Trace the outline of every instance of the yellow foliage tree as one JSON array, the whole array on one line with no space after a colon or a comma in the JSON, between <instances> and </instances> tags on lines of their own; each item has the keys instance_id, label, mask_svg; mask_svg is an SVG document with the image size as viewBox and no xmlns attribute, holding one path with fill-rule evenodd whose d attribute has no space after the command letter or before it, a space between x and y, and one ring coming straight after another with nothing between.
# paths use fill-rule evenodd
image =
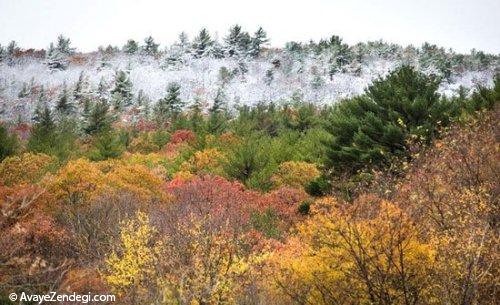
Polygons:
<instances>
[{"instance_id":1,"label":"yellow foliage tree","mask_svg":"<svg viewBox=\"0 0 500 305\"><path fill-rule=\"evenodd\" d=\"M370 200L370 205L364 204L346 209L335 206L328 207L329 201L322 201L321 208L323 212L319 212L299 227L297 236L290 239L283 249L275 252L270 260L271 264L271 287L275 287L280 295L286 297L292 302L299 304L414 304L432 304L438 301L429 296L432 286L430 269L435 260L435 252L431 245L421 242L418 237L418 232L412 222L393 204L383 201L377 204Z\"/></svg>"},{"instance_id":2,"label":"yellow foliage tree","mask_svg":"<svg viewBox=\"0 0 500 305\"><path fill-rule=\"evenodd\" d=\"M129 165L128 163L124 165L118 165L105 176L107 186L112 189L122 191L124 190L135 194L144 200L151 199L159 199L157 200L165 199L164 194L160 187L163 183L162 179L146 167L142 165L136 164Z\"/></svg>"},{"instance_id":3,"label":"yellow foliage tree","mask_svg":"<svg viewBox=\"0 0 500 305\"><path fill-rule=\"evenodd\" d=\"M0 183L9 186L16 184L36 183L52 168L56 166L56 158L43 154L29 153L25 153L21 155L8 157L0 163Z\"/></svg>"},{"instance_id":4,"label":"yellow foliage tree","mask_svg":"<svg viewBox=\"0 0 500 305\"><path fill-rule=\"evenodd\" d=\"M320 172L315 165L310 163L298 161L289 161L287 162L281 163L277 172L272 178L274 184L278 187L284 185L300 188L305 186L319 176Z\"/></svg>"},{"instance_id":5,"label":"yellow foliage tree","mask_svg":"<svg viewBox=\"0 0 500 305\"><path fill-rule=\"evenodd\" d=\"M96 163L94 163L86 159L76 159L78 160L71 161L58 171L55 176L48 177L44 179L44 183L48 190L58 199L66 203L77 204L84 202L100 192L105 186L106 181L105 176Z\"/></svg>"},{"instance_id":6,"label":"yellow foliage tree","mask_svg":"<svg viewBox=\"0 0 500 305\"><path fill-rule=\"evenodd\" d=\"M157 153L142 154L140 153L134 153L132 154L125 154L124 159L126 163L131 164L137 164L145 166L158 176L165 177L167 176L167 174L164 166L167 161L165 157Z\"/></svg>"},{"instance_id":7,"label":"yellow foliage tree","mask_svg":"<svg viewBox=\"0 0 500 305\"><path fill-rule=\"evenodd\" d=\"M120 244L119 249L111 254L105 261L105 268L102 272L104 280L111 286L113 291L119 295L125 297L129 297L134 301L146 294L150 289L156 285L155 267L161 247L161 243L154 243L155 228L150 225L149 218L144 212L137 212L135 218L130 219L121 223Z\"/></svg>"},{"instance_id":8,"label":"yellow foliage tree","mask_svg":"<svg viewBox=\"0 0 500 305\"><path fill-rule=\"evenodd\" d=\"M242 254L241 238L229 231L212 230L207 223L209 216L200 219L193 217L187 222L178 224L175 236L167 236L165 242L165 256L162 256L162 268L164 276L162 280L163 292L166 304L237 304L236 297L240 277L247 271L248 267Z\"/></svg>"},{"instance_id":9,"label":"yellow foliage tree","mask_svg":"<svg viewBox=\"0 0 500 305\"><path fill-rule=\"evenodd\" d=\"M210 148L195 152L193 156L187 161L182 164L181 170L190 172L194 174L207 174L207 173L219 175L223 175L224 171L222 165L226 158L224 154L218 150L214 148Z\"/></svg>"}]
</instances>

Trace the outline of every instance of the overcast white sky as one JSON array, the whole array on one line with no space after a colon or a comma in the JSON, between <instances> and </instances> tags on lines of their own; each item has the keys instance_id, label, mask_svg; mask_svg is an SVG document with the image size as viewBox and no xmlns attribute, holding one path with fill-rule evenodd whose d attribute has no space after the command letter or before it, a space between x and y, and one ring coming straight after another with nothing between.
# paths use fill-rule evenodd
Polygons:
<instances>
[{"instance_id":1,"label":"overcast white sky","mask_svg":"<svg viewBox=\"0 0 500 305\"><path fill-rule=\"evenodd\" d=\"M305 41L327 37L333 34L341 35L347 43L380 39L405 45L410 44L419 45L426 41L467 53L473 48L493 53L500 53L500 0L312 0L296 1L250 0L246 1L224 0L82 0L0 0L0 43L4 45L14 39L23 47L44 48L61 33L71 38L74 47L82 51L94 50L100 45L122 45L130 38L142 41L145 36L151 35L163 45L172 43L181 31L185 31L192 37L203 25L213 33L218 33L220 37L225 36L230 25L238 23L252 33L260 24L268 32L272 45L279 46L290 40Z\"/></svg>"}]
</instances>

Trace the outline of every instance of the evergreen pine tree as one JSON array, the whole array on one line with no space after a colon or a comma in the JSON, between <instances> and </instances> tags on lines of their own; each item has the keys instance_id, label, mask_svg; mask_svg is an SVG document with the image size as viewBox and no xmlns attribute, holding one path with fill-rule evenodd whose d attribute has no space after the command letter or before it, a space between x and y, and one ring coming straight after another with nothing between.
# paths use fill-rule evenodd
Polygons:
<instances>
[{"instance_id":1,"label":"evergreen pine tree","mask_svg":"<svg viewBox=\"0 0 500 305\"><path fill-rule=\"evenodd\" d=\"M198 58L205 56L208 54L214 42L210 36L209 32L204 28L203 28L195 38L193 42L194 56Z\"/></svg>"},{"instance_id":2,"label":"evergreen pine tree","mask_svg":"<svg viewBox=\"0 0 500 305\"><path fill-rule=\"evenodd\" d=\"M7 52L5 48L0 44L0 63L5 60L7 56Z\"/></svg>"},{"instance_id":3,"label":"evergreen pine tree","mask_svg":"<svg viewBox=\"0 0 500 305\"><path fill-rule=\"evenodd\" d=\"M43 85L42 85L39 93L36 106L32 120L35 122L40 122L42 115L43 110L47 103L47 98L45 94L45 90Z\"/></svg>"},{"instance_id":4,"label":"evergreen pine tree","mask_svg":"<svg viewBox=\"0 0 500 305\"><path fill-rule=\"evenodd\" d=\"M71 99L66 83L64 83L61 91L58 98L56 106L56 111L60 114L64 116L65 115L69 115L73 114L76 110L76 108Z\"/></svg>"},{"instance_id":5,"label":"evergreen pine tree","mask_svg":"<svg viewBox=\"0 0 500 305\"><path fill-rule=\"evenodd\" d=\"M227 52L229 56L245 56L249 52L251 43L251 38L248 32L242 31L241 26L235 25L230 28L229 33L225 40Z\"/></svg>"},{"instance_id":6,"label":"evergreen pine tree","mask_svg":"<svg viewBox=\"0 0 500 305\"><path fill-rule=\"evenodd\" d=\"M65 54L60 52L61 51L57 50L53 43L51 43L47 51L46 56L46 63L48 66L50 70L65 70L67 67L69 63L67 59Z\"/></svg>"},{"instance_id":7,"label":"evergreen pine tree","mask_svg":"<svg viewBox=\"0 0 500 305\"><path fill-rule=\"evenodd\" d=\"M69 38L65 38L63 35L59 35L57 39L57 43L56 50L60 53L68 56L74 54L75 50L75 49L70 47L70 45L71 43Z\"/></svg>"},{"instance_id":8,"label":"evergreen pine tree","mask_svg":"<svg viewBox=\"0 0 500 305\"><path fill-rule=\"evenodd\" d=\"M441 99L437 91L439 84L434 78L416 71L411 66L404 66L394 71L386 78L375 80L364 95L340 102L336 107L331 115L328 130L335 137L328 149L328 157L327 164L328 168L343 171L354 172L368 165L381 166L389 164L394 156L407 156L408 148L408 140L423 142L430 141L440 126L447 126L457 110L457 106L445 99Z\"/></svg>"},{"instance_id":9,"label":"evergreen pine tree","mask_svg":"<svg viewBox=\"0 0 500 305\"><path fill-rule=\"evenodd\" d=\"M249 52L249 54L253 57L257 57L261 54L262 46L268 43L269 39L267 37L267 33L262 29L264 28L260 27L259 28L254 34L254 35L251 40L251 46Z\"/></svg>"},{"instance_id":10,"label":"evergreen pine tree","mask_svg":"<svg viewBox=\"0 0 500 305\"><path fill-rule=\"evenodd\" d=\"M41 107L32 130L31 135L28 141L28 149L31 151L41 152L45 152L51 150L54 145L56 145L56 125L53 116L52 112L46 103Z\"/></svg>"},{"instance_id":11,"label":"evergreen pine tree","mask_svg":"<svg viewBox=\"0 0 500 305\"><path fill-rule=\"evenodd\" d=\"M169 120L176 119L182 111L184 105L183 101L179 98L181 86L177 83L170 83L167 88L167 96L159 100L155 108L155 115L159 123L164 123Z\"/></svg>"},{"instance_id":12,"label":"evergreen pine tree","mask_svg":"<svg viewBox=\"0 0 500 305\"><path fill-rule=\"evenodd\" d=\"M8 44L7 49L7 54L11 57L13 57L16 53L20 51L20 49L17 44L16 41L13 40Z\"/></svg>"},{"instance_id":13,"label":"evergreen pine tree","mask_svg":"<svg viewBox=\"0 0 500 305\"><path fill-rule=\"evenodd\" d=\"M89 105L89 108L85 124L83 129L85 133L91 135L106 132L110 130L113 119L109 112L109 107L108 103L104 100L99 100Z\"/></svg>"},{"instance_id":14,"label":"evergreen pine tree","mask_svg":"<svg viewBox=\"0 0 500 305\"><path fill-rule=\"evenodd\" d=\"M116 76L115 81L115 86L111 92L113 99L113 103L115 104L115 108L120 109L125 106L129 106L132 104L133 98L132 88L132 84L127 73L123 71L119 71Z\"/></svg>"},{"instance_id":15,"label":"evergreen pine tree","mask_svg":"<svg viewBox=\"0 0 500 305\"><path fill-rule=\"evenodd\" d=\"M197 95L194 100L194 101L191 106L190 104L189 111L189 122L190 128L194 131L198 133L202 131L204 125L203 110L202 100L200 96Z\"/></svg>"},{"instance_id":16,"label":"evergreen pine tree","mask_svg":"<svg viewBox=\"0 0 500 305\"><path fill-rule=\"evenodd\" d=\"M208 131L211 133L221 133L225 129L226 117L227 110L226 107L226 96L223 88L219 87L218 89L212 105L209 110Z\"/></svg>"},{"instance_id":17,"label":"evergreen pine tree","mask_svg":"<svg viewBox=\"0 0 500 305\"><path fill-rule=\"evenodd\" d=\"M129 55L137 53L137 52L139 49L139 45L135 40L131 39L129 39L123 47L123 52L124 52Z\"/></svg>"},{"instance_id":18,"label":"evergreen pine tree","mask_svg":"<svg viewBox=\"0 0 500 305\"><path fill-rule=\"evenodd\" d=\"M146 55L150 55L153 56L157 54L158 52L158 50L159 44L156 44L152 36L148 36L150 37L145 38L144 42L145 44L142 50Z\"/></svg>"},{"instance_id":19,"label":"evergreen pine tree","mask_svg":"<svg viewBox=\"0 0 500 305\"><path fill-rule=\"evenodd\" d=\"M107 101L109 98L108 86L104 78L102 76L99 83L96 94L98 99Z\"/></svg>"},{"instance_id":20,"label":"evergreen pine tree","mask_svg":"<svg viewBox=\"0 0 500 305\"><path fill-rule=\"evenodd\" d=\"M119 136L111 132L104 132L94 139L93 147L94 147L90 154L90 159L93 161L101 161L113 158L117 158L121 156L125 149L124 145Z\"/></svg>"},{"instance_id":21,"label":"evergreen pine tree","mask_svg":"<svg viewBox=\"0 0 500 305\"><path fill-rule=\"evenodd\" d=\"M184 32L181 32L179 35L179 40L178 44L181 49L185 52L188 52L190 44L188 35Z\"/></svg>"},{"instance_id":22,"label":"evergreen pine tree","mask_svg":"<svg viewBox=\"0 0 500 305\"><path fill-rule=\"evenodd\" d=\"M86 93L87 85L84 73L85 72L81 71L77 82L75 85L75 88L73 92L73 97L76 102L81 103L87 95Z\"/></svg>"}]
</instances>

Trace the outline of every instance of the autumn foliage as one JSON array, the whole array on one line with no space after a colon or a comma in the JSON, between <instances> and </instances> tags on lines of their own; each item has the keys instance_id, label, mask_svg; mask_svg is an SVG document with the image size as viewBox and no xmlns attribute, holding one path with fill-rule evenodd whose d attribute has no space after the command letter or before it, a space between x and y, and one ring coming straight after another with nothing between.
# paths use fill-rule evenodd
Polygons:
<instances>
[{"instance_id":1,"label":"autumn foliage","mask_svg":"<svg viewBox=\"0 0 500 305\"><path fill-rule=\"evenodd\" d=\"M315 118L306 111L293 110L285 123L257 112L248 115L265 125L265 134L242 117L232 132L205 134L183 129L165 131L142 127L130 133L124 129L116 133L124 151L117 157L92 159L91 148L83 147L84 155L64 161L45 154L24 151L4 158L0 166L0 292L45 293L49 291L87 293L115 293L119 304L257 304L448 305L496 304L498 297L499 258L498 204L499 176L498 109L464 115L451 126L439 130L439 135L411 151L405 151L404 159L392 159L390 168L363 169L349 176L334 176L335 172L321 163L322 147L309 155L300 146L308 143L310 149L321 145L322 140L312 137L322 133L315 127ZM334 187L311 193L311 185L320 182ZM340 187L353 184L356 191L346 194ZM85 139L82 146L92 143L93 139Z\"/></svg>"}]
</instances>

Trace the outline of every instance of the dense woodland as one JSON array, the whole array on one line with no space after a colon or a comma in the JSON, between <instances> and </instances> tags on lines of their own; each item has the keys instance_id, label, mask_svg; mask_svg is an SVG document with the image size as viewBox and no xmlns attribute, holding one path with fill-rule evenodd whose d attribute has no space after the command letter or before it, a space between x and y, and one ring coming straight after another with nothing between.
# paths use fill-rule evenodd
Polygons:
<instances>
[{"instance_id":1,"label":"dense woodland","mask_svg":"<svg viewBox=\"0 0 500 305\"><path fill-rule=\"evenodd\" d=\"M361 94L327 104L315 103L298 94L281 101L229 106L222 84L208 106L201 98L188 102L181 97L182 84L170 81L164 96L153 103L145 93L135 92L127 71L117 71L114 86L103 84L94 91L81 73L78 82L55 89L35 84L10 102L31 102L35 105L26 120L27 106L19 119L7 120L0 125L0 296L0 304L13 304L6 297L10 292L115 293L119 304L302 304L458 305L497 304L499 297L499 127L500 75L494 76L486 86L462 87L453 95L440 94L440 86L447 81L446 70L431 74L414 65L402 63L388 73L374 78ZM259 29L254 36L233 27L226 44L235 48L221 50L221 56L236 56L246 49L246 56L262 56L256 45ZM60 48L70 50L69 41L63 37L48 50L48 69L66 69ZM334 38L311 45L289 43L286 47L296 53L344 45ZM160 52L153 41L141 48L130 40L122 51L111 48L102 52ZM201 33L190 46L190 56L206 56L200 50L206 41ZM335 60L335 70L353 64ZM490 66L498 58L482 54ZM475 56L466 56L463 62L473 63ZM349 54L353 49L347 45L342 53Z\"/></svg>"}]
</instances>

